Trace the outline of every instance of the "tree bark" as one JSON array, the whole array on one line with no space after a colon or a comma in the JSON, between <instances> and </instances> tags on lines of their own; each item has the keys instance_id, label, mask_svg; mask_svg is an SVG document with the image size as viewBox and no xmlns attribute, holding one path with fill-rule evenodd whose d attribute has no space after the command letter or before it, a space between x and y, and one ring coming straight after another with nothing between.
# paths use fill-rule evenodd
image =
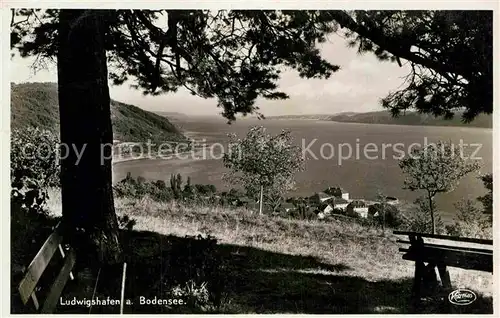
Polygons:
<instances>
[{"instance_id":1,"label":"tree bark","mask_svg":"<svg viewBox=\"0 0 500 318\"><path fill-rule=\"evenodd\" d=\"M434 217L433 200L433 196L429 191L428 194L429 206L431 217L432 233L430 234L436 234L435 221Z\"/></svg>"},{"instance_id":2,"label":"tree bark","mask_svg":"<svg viewBox=\"0 0 500 318\"><path fill-rule=\"evenodd\" d=\"M382 233L383 231L383 235L385 238L385 205L386 203L385 198L382 203L382 208L383 220L383 224L382 229L383 229Z\"/></svg>"},{"instance_id":3,"label":"tree bark","mask_svg":"<svg viewBox=\"0 0 500 318\"><path fill-rule=\"evenodd\" d=\"M263 185L261 185L260 192L259 209L259 215L262 215L263 209Z\"/></svg>"},{"instance_id":4,"label":"tree bark","mask_svg":"<svg viewBox=\"0 0 500 318\"><path fill-rule=\"evenodd\" d=\"M115 264L121 261L122 251L118 234L118 224L115 212L112 189L111 146L113 141L106 55L104 39L106 28L106 11L94 10L69 10L60 11L59 20L59 36L57 60L58 68L58 88L60 119L60 135L62 147L61 170L62 206L64 225L71 238L71 243L84 258L97 261L98 266Z\"/></svg>"}]
</instances>

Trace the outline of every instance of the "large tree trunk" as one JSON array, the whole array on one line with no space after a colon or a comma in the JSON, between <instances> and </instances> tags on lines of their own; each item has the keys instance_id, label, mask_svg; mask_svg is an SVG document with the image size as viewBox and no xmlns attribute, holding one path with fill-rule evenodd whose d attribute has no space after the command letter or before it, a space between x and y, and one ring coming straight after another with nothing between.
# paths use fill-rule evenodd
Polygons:
<instances>
[{"instance_id":1,"label":"large tree trunk","mask_svg":"<svg viewBox=\"0 0 500 318\"><path fill-rule=\"evenodd\" d=\"M104 39L106 24L106 11L90 10L61 10L59 17L58 76L58 83L61 143L68 146L69 151L67 158L62 157L61 164L62 202L63 219L68 233L73 238L72 242L84 258L98 261L97 266L115 264L120 261L122 252L118 235L118 226L114 206L112 189L111 146L113 139L110 112L110 98L109 93L106 55Z\"/></svg>"}]
</instances>

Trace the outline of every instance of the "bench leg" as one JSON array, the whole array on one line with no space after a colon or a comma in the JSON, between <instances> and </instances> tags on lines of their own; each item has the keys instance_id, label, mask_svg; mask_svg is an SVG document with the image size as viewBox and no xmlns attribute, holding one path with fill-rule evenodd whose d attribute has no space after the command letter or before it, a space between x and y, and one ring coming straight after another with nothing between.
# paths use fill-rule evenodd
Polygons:
<instances>
[{"instance_id":1,"label":"bench leg","mask_svg":"<svg viewBox=\"0 0 500 318\"><path fill-rule=\"evenodd\" d=\"M66 257L63 247L62 247L60 243L58 246L58 248L63 259ZM70 271L70 276L69 276L71 280L74 280L74 276L72 271Z\"/></svg>"},{"instance_id":2,"label":"bench leg","mask_svg":"<svg viewBox=\"0 0 500 318\"><path fill-rule=\"evenodd\" d=\"M39 302L37 297L35 293L36 292L32 292L31 296L35 309L38 310L40 306L39 307Z\"/></svg>"},{"instance_id":3,"label":"bench leg","mask_svg":"<svg viewBox=\"0 0 500 318\"><path fill-rule=\"evenodd\" d=\"M451 282L448 270L447 271L446 265L438 265L438 269L443 288L447 289L451 289Z\"/></svg>"},{"instance_id":4,"label":"bench leg","mask_svg":"<svg viewBox=\"0 0 500 318\"><path fill-rule=\"evenodd\" d=\"M436 266L436 265L432 263L429 263L425 266L424 283L426 287L431 289L437 286Z\"/></svg>"},{"instance_id":5,"label":"bench leg","mask_svg":"<svg viewBox=\"0 0 500 318\"><path fill-rule=\"evenodd\" d=\"M412 291L412 300L414 304L414 305L419 303L420 299L420 294L422 281L425 271L425 267L424 263L420 261L416 261L415 264L415 274Z\"/></svg>"}]
</instances>

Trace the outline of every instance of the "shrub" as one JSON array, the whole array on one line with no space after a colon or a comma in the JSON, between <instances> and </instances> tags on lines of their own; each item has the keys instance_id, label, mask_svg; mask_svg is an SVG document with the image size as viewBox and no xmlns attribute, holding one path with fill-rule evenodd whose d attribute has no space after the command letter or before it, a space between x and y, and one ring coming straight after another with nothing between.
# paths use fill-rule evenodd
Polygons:
<instances>
[{"instance_id":1,"label":"shrub","mask_svg":"<svg viewBox=\"0 0 500 318\"><path fill-rule=\"evenodd\" d=\"M137 184L142 185L146 183L146 179L144 177L140 176L138 176L136 182Z\"/></svg>"},{"instance_id":2,"label":"shrub","mask_svg":"<svg viewBox=\"0 0 500 318\"><path fill-rule=\"evenodd\" d=\"M210 184L197 184L195 185L194 185L196 192L202 195L206 195L215 194L217 191L215 186Z\"/></svg>"},{"instance_id":3,"label":"shrub","mask_svg":"<svg viewBox=\"0 0 500 318\"><path fill-rule=\"evenodd\" d=\"M127 179L123 179L115 185L113 186L114 192L117 197L130 197L135 198L136 196L136 190L135 183L134 183Z\"/></svg>"},{"instance_id":4,"label":"shrub","mask_svg":"<svg viewBox=\"0 0 500 318\"><path fill-rule=\"evenodd\" d=\"M153 182L152 182L155 187L161 190L167 189L166 184L163 180L157 180Z\"/></svg>"},{"instance_id":5,"label":"shrub","mask_svg":"<svg viewBox=\"0 0 500 318\"><path fill-rule=\"evenodd\" d=\"M172 173L170 180L170 186L173 193L175 199L181 199L182 197L182 178L180 174L175 175L173 174Z\"/></svg>"},{"instance_id":6,"label":"shrub","mask_svg":"<svg viewBox=\"0 0 500 318\"><path fill-rule=\"evenodd\" d=\"M397 227L402 224L403 221L401 215L400 211L394 206L389 204L375 203L377 204L370 205L368 209L368 216L377 224L382 225L385 221L385 225L391 227ZM385 213L385 219L383 218Z\"/></svg>"},{"instance_id":7,"label":"shrub","mask_svg":"<svg viewBox=\"0 0 500 318\"><path fill-rule=\"evenodd\" d=\"M159 202L167 202L173 200L181 200L186 204L207 204L214 205L223 204L235 206L242 206L247 204L243 194L237 190L232 190L224 194L224 199L216 195L216 188L212 185L192 185L189 177L187 182L183 187L181 174L171 175L169 188L164 180L147 181L142 177L134 179L129 172L126 177L114 185L114 189L116 197L127 197L139 199L146 195Z\"/></svg>"},{"instance_id":8,"label":"shrub","mask_svg":"<svg viewBox=\"0 0 500 318\"><path fill-rule=\"evenodd\" d=\"M308 198L307 199L307 204L313 206L319 206L321 202L320 197L318 193L316 193Z\"/></svg>"},{"instance_id":9,"label":"shrub","mask_svg":"<svg viewBox=\"0 0 500 318\"><path fill-rule=\"evenodd\" d=\"M168 202L174 199L174 196L171 190L172 189L167 188L163 189L157 187L153 187L150 193L149 193L153 200L161 202Z\"/></svg>"},{"instance_id":10,"label":"shrub","mask_svg":"<svg viewBox=\"0 0 500 318\"><path fill-rule=\"evenodd\" d=\"M114 186L115 194L118 197L129 197L138 199L148 195L155 201L166 202L173 200L174 196L172 190L166 186L166 183L162 180L158 180L150 182L141 177L134 179L129 172L126 177L119 182Z\"/></svg>"},{"instance_id":11,"label":"shrub","mask_svg":"<svg viewBox=\"0 0 500 318\"><path fill-rule=\"evenodd\" d=\"M317 215L314 210L316 208L309 205L309 201L308 199L300 198L295 198L297 199L286 200L289 202L293 204L295 208L290 211L289 210L288 216L297 219L303 220L307 220L316 219Z\"/></svg>"},{"instance_id":12,"label":"shrub","mask_svg":"<svg viewBox=\"0 0 500 318\"><path fill-rule=\"evenodd\" d=\"M209 297L209 293L206 282L199 284L196 283L192 280L190 280L183 285L179 284L172 288L171 293L173 297L178 299L180 298L184 300L187 306L191 309L203 311L207 311L212 310L212 308Z\"/></svg>"},{"instance_id":13,"label":"shrub","mask_svg":"<svg viewBox=\"0 0 500 318\"><path fill-rule=\"evenodd\" d=\"M477 207L472 200L464 200L454 205L458 213L457 214L454 223L446 226L446 230L448 235L464 237L480 238L485 239L492 239L492 227L488 215L485 215L483 210Z\"/></svg>"},{"instance_id":14,"label":"shrub","mask_svg":"<svg viewBox=\"0 0 500 318\"><path fill-rule=\"evenodd\" d=\"M346 211L342 209L338 208L334 208L331 213L331 214L344 215L346 214Z\"/></svg>"},{"instance_id":15,"label":"shrub","mask_svg":"<svg viewBox=\"0 0 500 318\"><path fill-rule=\"evenodd\" d=\"M129 197L136 198L138 197L137 192L137 181L131 176L130 172L128 172L126 177L113 186L113 188L117 197Z\"/></svg>"},{"instance_id":16,"label":"shrub","mask_svg":"<svg viewBox=\"0 0 500 318\"><path fill-rule=\"evenodd\" d=\"M282 210L281 206L282 207L284 200L283 196L280 195L276 193L266 193L264 196L263 204L265 208L263 209L272 213L278 213Z\"/></svg>"},{"instance_id":17,"label":"shrub","mask_svg":"<svg viewBox=\"0 0 500 318\"><path fill-rule=\"evenodd\" d=\"M181 194L182 194L182 198L185 200L189 200L194 198L195 194L195 189L191 184L191 178L189 177L188 176L187 180L186 184L185 184Z\"/></svg>"},{"instance_id":18,"label":"shrub","mask_svg":"<svg viewBox=\"0 0 500 318\"><path fill-rule=\"evenodd\" d=\"M245 193L239 190L235 189L231 189L230 191L221 193L221 197L219 201L222 206L227 206L240 207L244 206L250 201L247 197Z\"/></svg>"},{"instance_id":19,"label":"shrub","mask_svg":"<svg viewBox=\"0 0 500 318\"><path fill-rule=\"evenodd\" d=\"M492 223L493 215L493 176L490 172L490 174L486 174L479 177L483 183L484 187L489 191L483 196L478 197L477 199L483 206L483 213L484 213L489 216L488 217L489 222Z\"/></svg>"},{"instance_id":20,"label":"shrub","mask_svg":"<svg viewBox=\"0 0 500 318\"><path fill-rule=\"evenodd\" d=\"M47 188L60 185L59 175L60 171L58 156L59 145L58 136L47 130L41 130L37 128L27 128L23 129L13 129L11 136L11 202L15 207L29 211L41 212L48 198Z\"/></svg>"},{"instance_id":21,"label":"shrub","mask_svg":"<svg viewBox=\"0 0 500 318\"><path fill-rule=\"evenodd\" d=\"M415 200L416 208L410 211L404 216L404 220L401 225L405 230L423 233L433 233L433 228L431 220L431 212L428 204L424 198L419 198ZM435 219L435 234L445 234L446 230L443 222L439 214L437 212L434 217ZM433 208L435 212L435 206ZM435 204L433 201L433 206Z\"/></svg>"},{"instance_id":22,"label":"shrub","mask_svg":"<svg viewBox=\"0 0 500 318\"><path fill-rule=\"evenodd\" d=\"M346 209L346 211L345 215L352 218L357 219L357 218L361 218L361 216L356 212L355 212L353 208L349 208L351 209Z\"/></svg>"}]
</instances>

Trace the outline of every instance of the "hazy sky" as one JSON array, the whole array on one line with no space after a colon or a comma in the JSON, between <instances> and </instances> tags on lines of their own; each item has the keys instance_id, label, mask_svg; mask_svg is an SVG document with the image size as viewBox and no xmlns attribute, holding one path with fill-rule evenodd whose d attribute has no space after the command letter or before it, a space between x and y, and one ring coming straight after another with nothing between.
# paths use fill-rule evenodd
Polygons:
<instances>
[{"instance_id":1,"label":"hazy sky","mask_svg":"<svg viewBox=\"0 0 500 318\"><path fill-rule=\"evenodd\" d=\"M269 116L287 114L328 114L347 111L363 112L382 109L379 103L379 99L387 95L387 93L398 88L403 82L402 78L409 72L405 66L399 67L396 63L380 62L371 54L358 55L356 49L346 47L346 40L334 34L329 36L329 41L322 46L322 54L328 61L341 67L339 71L335 73L327 80L313 80L301 79L295 71L287 71L283 73L280 82L280 89L290 95L290 99L282 101L276 101L258 100L257 105L263 114ZM215 99L206 100L189 94L186 90L179 90L179 92L157 96L143 96L141 92L131 88L126 84L120 86L110 86L111 98L149 110L175 111L187 114L215 115L220 112ZM57 82L57 76L55 64L51 66L46 70L35 72L30 68L34 59L23 59L16 56L11 63L11 77L13 82Z\"/></svg>"}]
</instances>

